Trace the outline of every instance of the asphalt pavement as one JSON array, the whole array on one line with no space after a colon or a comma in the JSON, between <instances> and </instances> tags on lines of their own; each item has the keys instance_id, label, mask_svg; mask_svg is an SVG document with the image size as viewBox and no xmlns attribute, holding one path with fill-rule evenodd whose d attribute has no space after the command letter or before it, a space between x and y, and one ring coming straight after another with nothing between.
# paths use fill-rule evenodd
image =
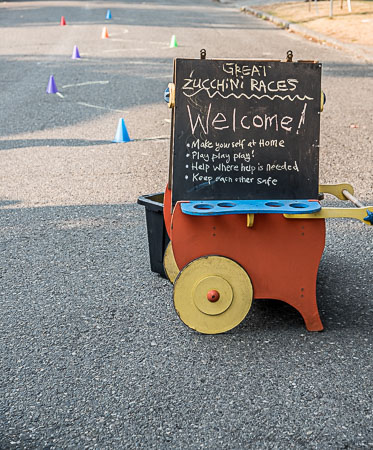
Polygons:
<instances>
[{"instance_id":1,"label":"asphalt pavement","mask_svg":"<svg viewBox=\"0 0 373 450\"><path fill-rule=\"evenodd\" d=\"M199 57L200 48L206 48L208 57L253 58L284 58L290 48L297 59L320 60L323 64L323 87L328 100L322 116L320 176L322 183L352 182L358 198L372 206L372 65L330 47L313 43L254 17L241 14L237 8L206 0L112 1L13 1L0 3L0 351L0 448L58 448L253 449L373 449L372 326L373 315L372 266L372 228L350 219L328 219L326 246L318 274L317 295L324 332L308 333L299 314L287 304L273 300L255 301L246 319L238 327L223 335L205 336L184 327L173 308L171 283L150 271L144 209L135 203L139 195L162 191L167 180L170 125L170 113L163 100L163 90L171 79L173 57ZM118 118L124 117L132 143L113 144ZM45 93L49 77L53 74L62 97ZM82 60L71 60L73 45L78 45ZM108 26L110 39L99 39L103 26ZM174 33L180 46L170 49L169 42ZM113 19L105 22L106 8L111 8ZM67 26L59 26L60 16L65 15Z\"/></svg>"}]
</instances>

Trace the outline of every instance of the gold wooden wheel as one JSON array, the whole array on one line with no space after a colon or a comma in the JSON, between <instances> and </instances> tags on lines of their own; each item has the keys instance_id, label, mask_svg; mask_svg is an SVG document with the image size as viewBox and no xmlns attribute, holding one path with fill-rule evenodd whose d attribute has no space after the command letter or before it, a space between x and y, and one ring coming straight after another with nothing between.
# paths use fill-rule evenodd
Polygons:
<instances>
[{"instance_id":1,"label":"gold wooden wheel","mask_svg":"<svg viewBox=\"0 0 373 450\"><path fill-rule=\"evenodd\" d=\"M235 327L245 318L252 304L253 292L251 281L245 270L238 264L232 260L221 256L207 256L196 259L183 268L177 277L174 284L174 306L180 318L188 327L205 334L213 334L222 333Z\"/></svg>"},{"instance_id":2,"label":"gold wooden wheel","mask_svg":"<svg viewBox=\"0 0 373 450\"><path fill-rule=\"evenodd\" d=\"M176 278L179 273L179 269L176 263L173 252L172 245L171 241L170 241L166 248L164 255L163 264L165 273L170 282L173 284Z\"/></svg>"}]
</instances>

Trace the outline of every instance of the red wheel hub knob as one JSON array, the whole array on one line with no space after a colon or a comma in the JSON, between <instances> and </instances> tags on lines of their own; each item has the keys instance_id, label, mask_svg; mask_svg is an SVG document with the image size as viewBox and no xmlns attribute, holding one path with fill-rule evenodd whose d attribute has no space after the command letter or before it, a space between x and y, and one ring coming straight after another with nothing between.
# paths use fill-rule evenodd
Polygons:
<instances>
[{"instance_id":1,"label":"red wheel hub knob","mask_svg":"<svg viewBox=\"0 0 373 450\"><path fill-rule=\"evenodd\" d=\"M219 300L220 296L219 292L216 290L210 290L207 294L207 299L211 302L215 302Z\"/></svg>"}]
</instances>

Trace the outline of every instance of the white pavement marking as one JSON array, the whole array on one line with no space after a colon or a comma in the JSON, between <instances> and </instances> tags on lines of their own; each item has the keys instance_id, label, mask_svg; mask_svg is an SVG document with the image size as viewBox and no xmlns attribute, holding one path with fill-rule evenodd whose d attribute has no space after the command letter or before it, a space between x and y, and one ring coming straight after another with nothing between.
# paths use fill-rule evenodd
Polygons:
<instances>
[{"instance_id":1,"label":"white pavement marking","mask_svg":"<svg viewBox=\"0 0 373 450\"><path fill-rule=\"evenodd\" d=\"M104 107L96 105L94 105L82 102L77 102L77 104L88 107L98 109L108 110L111 111L123 113L129 113L129 111L113 109L112 108Z\"/></svg>"},{"instance_id":2,"label":"white pavement marking","mask_svg":"<svg viewBox=\"0 0 373 450\"><path fill-rule=\"evenodd\" d=\"M167 78L172 79L173 77L172 73L171 75L167 74L169 75L165 75L151 76L147 76L143 78L148 79L152 79Z\"/></svg>"},{"instance_id":3,"label":"white pavement marking","mask_svg":"<svg viewBox=\"0 0 373 450\"><path fill-rule=\"evenodd\" d=\"M144 141L159 140L166 140L170 139L170 136L160 136L156 137L152 137L139 139L133 139L134 142Z\"/></svg>"},{"instance_id":4,"label":"white pavement marking","mask_svg":"<svg viewBox=\"0 0 373 450\"><path fill-rule=\"evenodd\" d=\"M103 50L103 53L112 53L122 51L144 51L148 49L144 48L123 48L121 49L117 49Z\"/></svg>"},{"instance_id":5,"label":"white pavement marking","mask_svg":"<svg viewBox=\"0 0 373 450\"><path fill-rule=\"evenodd\" d=\"M139 61L127 61L126 64L143 65L156 65L158 66L162 64L161 62Z\"/></svg>"},{"instance_id":6,"label":"white pavement marking","mask_svg":"<svg viewBox=\"0 0 373 450\"><path fill-rule=\"evenodd\" d=\"M64 97L60 92L56 92L56 96L57 95L62 98L64 98Z\"/></svg>"},{"instance_id":7,"label":"white pavement marking","mask_svg":"<svg viewBox=\"0 0 373 450\"><path fill-rule=\"evenodd\" d=\"M105 81L90 81L74 84L66 85L62 86L62 89L73 87L77 87L81 86L90 85L99 84L104 85L109 83L109 81L107 80Z\"/></svg>"},{"instance_id":8,"label":"white pavement marking","mask_svg":"<svg viewBox=\"0 0 373 450\"><path fill-rule=\"evenodd\" d=\"M121 30L123 32L121 33L116 32L114 33L110 33L110 36L118 36L118 35L123 33L124 34L128 33L130 31L127 29Z\"/></svg>"}]
</instances>

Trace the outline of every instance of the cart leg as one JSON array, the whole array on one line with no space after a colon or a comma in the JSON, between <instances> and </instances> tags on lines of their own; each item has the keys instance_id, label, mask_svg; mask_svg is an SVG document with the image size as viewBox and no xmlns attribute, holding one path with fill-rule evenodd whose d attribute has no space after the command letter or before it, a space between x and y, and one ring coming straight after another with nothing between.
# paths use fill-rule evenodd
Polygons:
<instances>
[{"instance_id":1,"label":"cart leg","mask_svg":"<svg viewBox=\"0 0 373 450\"><path fill-rule=\"evenodd\" d=\"M322 331L323 327L319 314L316 300L315 296L312 301L310 299L308 302L307 309L302 309L304 310L299 311L304 319L305 325L308 331Z\"/></svg>"},{"instance_id":2,"label":"cart leg","mask_svg":"<svg viewBox=\"0 0 373 450\"><path fill-rule=\"evenodd\" d=\"M303 316L307 330L310 331L321 331L323 330L323 326L318 312L316 310L316 312L312 317L311 315L307 316L308 317Z\"/></svg>"},{"instance_id":3,"label":"cart leg","mask_svg":"<svg viewBox=\"0 0 373 450\"><path fill-rule=\"evenodd\" d=\"M301 295L290 295L286 299L282 299L282 300L295 308L302 316L306 327L308 331L323 331L323 326L319 314L316 297L315 289L307 294L306 288L300 288Z\"/></svg>"}]
</instances>

